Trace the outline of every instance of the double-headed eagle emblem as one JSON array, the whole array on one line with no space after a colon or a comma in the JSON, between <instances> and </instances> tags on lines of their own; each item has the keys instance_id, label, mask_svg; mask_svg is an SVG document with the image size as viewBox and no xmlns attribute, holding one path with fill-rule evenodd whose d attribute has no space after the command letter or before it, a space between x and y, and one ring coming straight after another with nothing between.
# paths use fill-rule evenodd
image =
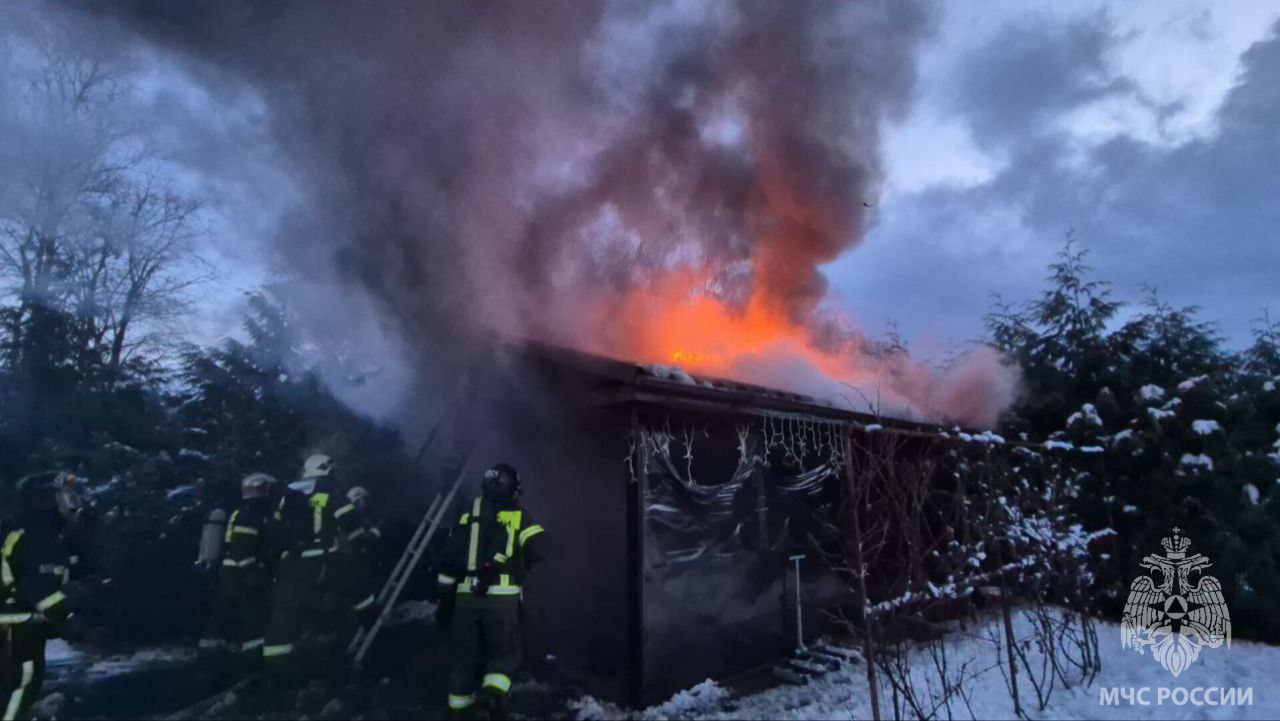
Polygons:
<instances>
[{"instance_id":1,"label":"double-headed eagle emblem","mask_svg":"<svg viewBox=\"0 0 1280 721\"><path fill-rule=\"evenodd\" d=\"M1133 648L1140 654L1151 648L1153 658L1176 678L1198 658L1202 647L1218 648L1225 643L1230 648L1231 625L1229 613L1219 580L1202 572L1211 565L1206 556L1187 553L1192 542L1174 527L1172 535L1160 541L1166 555L1148 555L1140 562L1143 568L1160 573L1158 583L1149 575L1139 577L1132 582L1121 622L1121 641L1124 648Z\"/></svg>"}]
</instances>

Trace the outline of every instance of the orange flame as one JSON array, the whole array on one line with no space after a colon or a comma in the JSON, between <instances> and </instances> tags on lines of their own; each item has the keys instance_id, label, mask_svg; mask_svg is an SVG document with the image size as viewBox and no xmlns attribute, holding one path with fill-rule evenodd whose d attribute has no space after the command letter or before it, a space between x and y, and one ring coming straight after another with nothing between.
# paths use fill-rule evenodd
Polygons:
<instances>
[{"instance_id":1,"label":"orange flame","mask_svg":"<svg viewBox=\"0 0 1280 721\"><path fill-rule=\"evenodd\" d=\"M610 350L641 362L676 365L695 373L747 381L763 382L751 368L786 358L801 362L831 379L853 381L866 374L852 348L830 353L814 347L808 329L758 296L749 298L743 307L737 307L717 297L707 286L702 273L685 270L671 272L629 290L615 311L627 329L625 337L615 339L618 345Z\"/></svg>"}]
</instances>

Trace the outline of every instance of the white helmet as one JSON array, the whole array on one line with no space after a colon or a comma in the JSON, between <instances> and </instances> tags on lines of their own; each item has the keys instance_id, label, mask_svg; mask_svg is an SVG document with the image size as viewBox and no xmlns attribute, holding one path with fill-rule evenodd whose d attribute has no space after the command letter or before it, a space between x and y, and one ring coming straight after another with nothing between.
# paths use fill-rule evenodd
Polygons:
<instances>
[{"instance_id":1,"label":"white helmet","mask_svg":"<svg viewBox=\"0 0 1280 721\"><path fill-rule=\"evenodd\" d=\"M361 486L354 486L348 490L346 495L349 502L353 504L358 504L365 499L369 497L369 492Z\"/></svg>"},{"instance_id":2,"label":"white helmet","mask_svg":"<svg viewBox=\"0 0 1280 721\"><path fill-rule=\"evenodd\" d=\"M333 469L333 463L329 456L322 454L313 454L306 459L301 477L302 481L326 476L330 475Z\"/></svg>"},{"instance_id":3,"label":"white helmet","mask_svg":"<svg viewBox=\"0 0 1280 721\"><path fill-rule=\"evenodd\" d=\"M241 484L242 497L247 498L265 495L269 486L276 483L276 479L268 474L258 472L249 475L242 479Z\"/></svg>"}]
</instances>

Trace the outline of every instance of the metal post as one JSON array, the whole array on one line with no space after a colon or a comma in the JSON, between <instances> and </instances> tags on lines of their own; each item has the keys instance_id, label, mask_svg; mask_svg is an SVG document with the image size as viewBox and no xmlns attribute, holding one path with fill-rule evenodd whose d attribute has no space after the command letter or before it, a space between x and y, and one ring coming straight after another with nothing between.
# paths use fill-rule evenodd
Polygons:
<instances>
[{"instance_id":1,"label":"metal post","mask_svg":"<svg viewBox=\"0 0 1280 721\"><path fill-rule=\"evenodd\" d=\"M644 476L645 451L643 445L643 435L637 407L632 406L630 413L630 437L633 450L631 459L633 474L626 485L627 501L627 548L628 632L629 700L633 707L642 709L645 699L645 651L644 646L645 624L645 561L644 554L645 514L644 495L647 482Z\"/></svg>"},{"instance_id":2,"label":"metal post","mask_svg":"<svg viewBox=\"0 0 1280 721\"><path fill-rule=\"evenodd\" d=\"M790 556L790 560L794 562L795 578L796 610L797 648L804 651L806 648L803 635L801 593L801 561L807 557L803 554Z\"/></svg>"}]
</instances>

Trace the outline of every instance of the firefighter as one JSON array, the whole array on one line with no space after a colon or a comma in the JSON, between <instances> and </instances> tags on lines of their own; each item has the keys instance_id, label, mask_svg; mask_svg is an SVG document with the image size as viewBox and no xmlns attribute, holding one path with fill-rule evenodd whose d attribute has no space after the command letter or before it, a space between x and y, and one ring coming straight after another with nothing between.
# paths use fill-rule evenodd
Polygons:
<instances>
[{"instance_id":1,"label":"firefighter","mask_svg":"<svg viewBox=\"0 0 1280 721\"><path fill-rule=\"evenodd\" d=\"M452 717L478 716L499 719L507 718L507 699L512 683L511 677L521 661L520 610L522 587L528 569L540 558L544 531L517 502L521 492L521 478L513 467L502 462L484 472L481 497L475 498L453 532L440 576L440 623L450 626L450 654L452 661L448 706Z\"/></svg>"},{"instance_id":2,"label":"firefighter","mask_svg":"<svg viewBox=\"0 0 1280 721\"><path fill-rule=\"evenodd\" d=\"M360 628L368 628L374 620L376 595L374 566L377 545L382 535L368 512L369 492L361 486L353 486L346 494L347 502L333 513L339 550L329 557L329 575L330 591L327 615L331 619L339 639L348 639Z\"/></svg>"},{"instance_id":3,"label":"firefighter","mask_svg":"<svg viewBox=\"0 0 1280 721\"><path fill-rule=\"evenodd\" d=\"M262 651L265 670L278 681L296 679L303 674L303 660L298 648L304 637L313 630L321 616L325 599L325 575L327 559L335 543L333 513L337 496L333 462L327 455L316 454L306 458L300 480L290 486L280 499L274 515L279 554L275 583L272 593L272 611Z\"/></svg>"},{"instance_id":4,"label":"firefighter","mask_svg":"<svg viewBox=\"0 0 1280 721\"><path fill-rule=\"evenodd\" d=\"M75 640L79 635L68 585L75 559L68 540L77 535L74 528L84 509L73 489L74 475L63 473L51 484L45 478L29 477L19 482L20 515L0 520L0 685L0 706L5 720L27 718L41 691L45 667L45 643L50 638L62 637Z\"/></svg>"},{"instance_id":5,"label":"firefighter","mask_svg":"<svg viewBox=\"0 0 1280 721\"><path fill-rule=\"evenodd\" d=\"M271 494L277 480L264 473L254 473L241 480L242 503L228 518L223 535L223 549L218 588L206 636L200 642L200 648L208 650L229 650L232 655L250 659L260 657L270 610L271 581L274 563L271 538L274 523Z\"/></svg>"}]
</instances>

